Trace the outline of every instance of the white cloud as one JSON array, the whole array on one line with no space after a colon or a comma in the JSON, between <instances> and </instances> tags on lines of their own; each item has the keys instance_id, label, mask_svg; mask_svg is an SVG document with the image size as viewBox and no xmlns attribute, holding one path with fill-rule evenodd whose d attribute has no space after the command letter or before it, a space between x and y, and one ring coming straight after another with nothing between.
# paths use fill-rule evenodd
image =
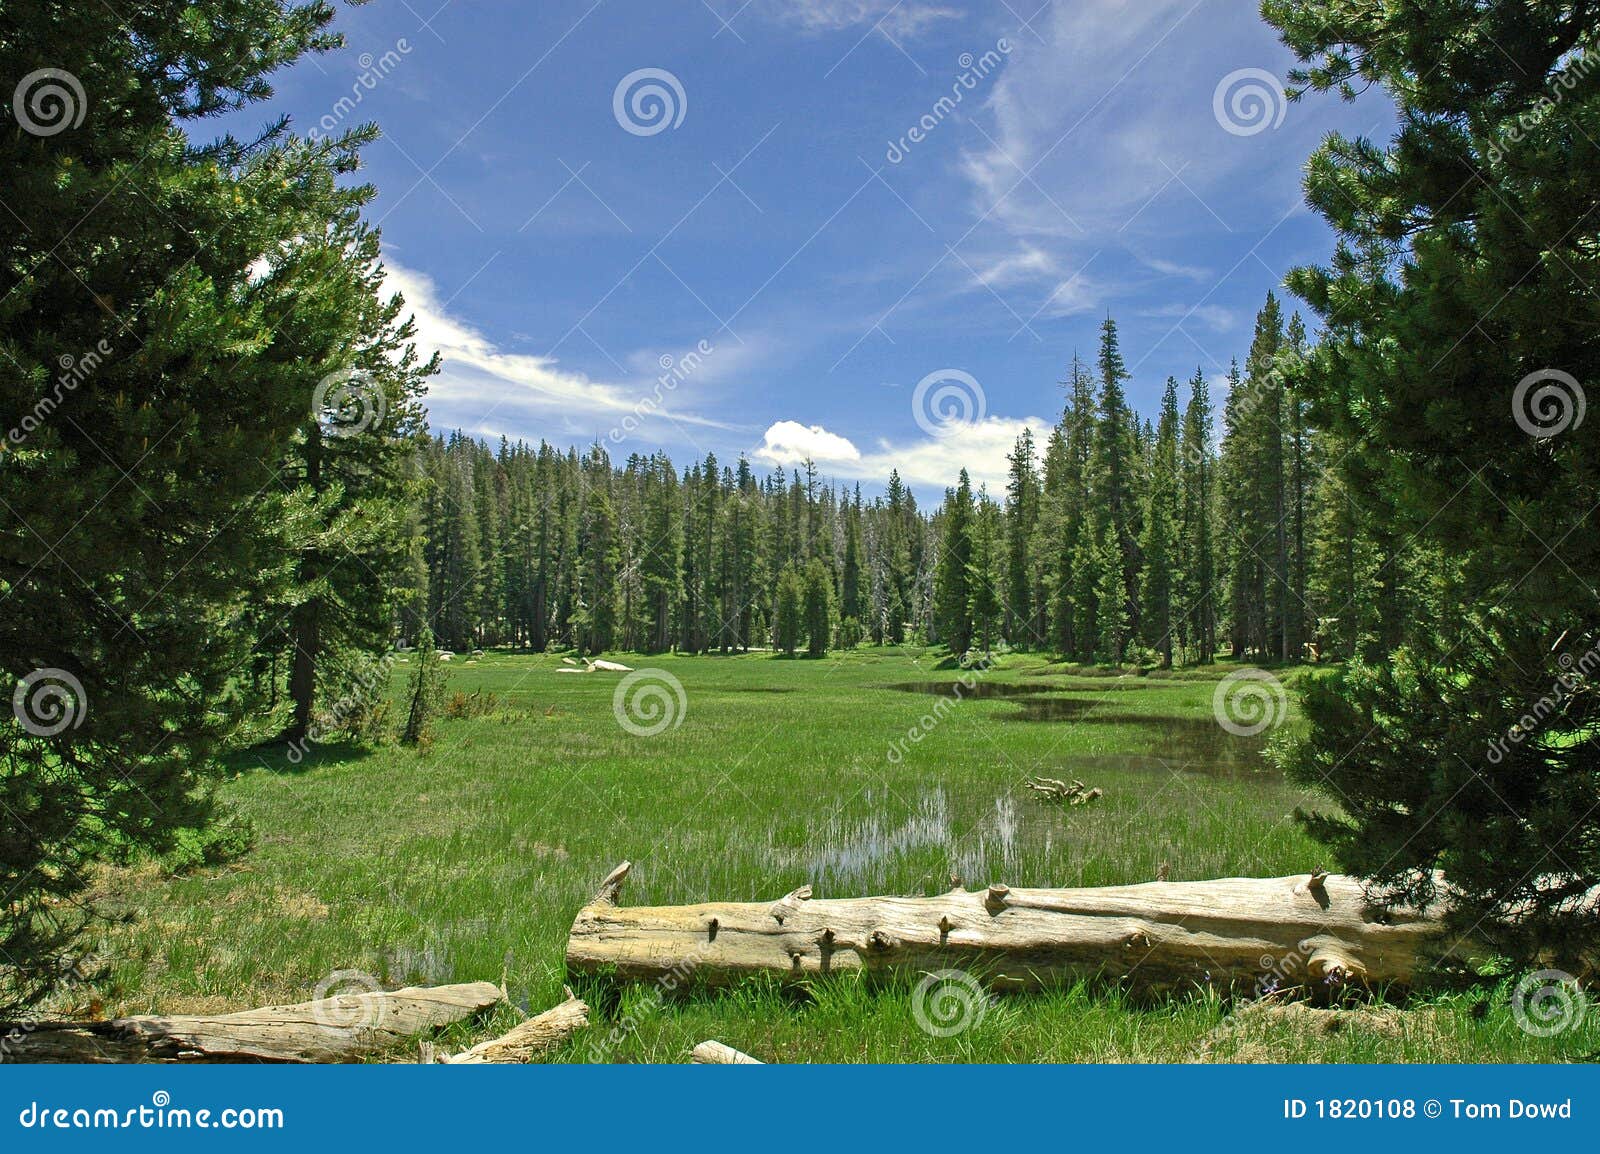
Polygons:
<instances>
[{"instance_id":1,"label":"white cloud","mask_svg":"<svg viewBox=\"0 0 1600 1154\"><path fill-rule=\"evenodd\" d=\"M960 469L967 468L974 488L986 483L992 495L1003 491L1006 479L1006 459L1024 428L1032 428L1040 441L1050 424L1035 417L1020 419L989 416L978 422L952 425L939 436L898 443L882 438L872 452L862 453L851 440L817 425L807 426L791 420L778 421L767 430L763 444L754 450L753 457L771 464L796 465L809 456L823 471L853 480L885 482L893 469L911 486L940 489L953 484Z\"/></svg>"},{"instance_id":2,"label":"white cloud","mask_svg":"<svg viewBox=\"0 0 1600 1154\"><path fill-rule=\"evenodd\" d=\"M1238 318L1234 311L1222 306L1205 304L1190 306L1179 303L1174 303L1144 310L1141 315L1157 319L1168 319L1181 322L1198 321L1216 332L1229 332L1237 326Z\"/></svg>"},{"instance_id":3,"label":"white cloud","mask_svg":"<svg viewBox=\"0 0 1600 1154\"><path fill-rule=\"evenodd\" d=\"M459 427L481 433L537 427L576 436L598 437L631 415L637 420L641 412L667 414L680 425L726 429L734 426L674 408L674 397L699 375L708 375L718 353L712 351L686 379L663 389L656 378L661 370L644 368L637 380L614 382L597 380L580 371L564 368L556 358L509 352L470 323L450 312L430 277L386 258L386 288L403 294L408 312L414 313L419 351L425 356L438 349L442 358L441 372L429 381L428 408L435 428ZM657 364L653 354L644 365Z\"/></svg>"},{"instance_id":4,"label":"white cloud","mask_svg":"<svg viewBox=\"0 0 1600 1154\"><path fill-rule=\"evenodd\" d=\"M792 465L801 463L808 458L817 463L833 465L859 461L861 456L858 449L849 439L830 432L818 425L807 426L791 420L782 420L771 425L765 432L762 445L754 450L755 458L779 465Z\"/></svg>"},{"instance_id":5,"label":"white cloud","mask_svg":"<svg viewBox=\"0 0 1600 1154\"><path fill-rule=\"evenodd\" d=\"M772 18L797 25L807 32L834 32L861 26L878 27L893 36L914 36L933 24L962 17L958 10L938 5L891 0L759 0L758 9ZM739 0L723 0L724 18L731 20L745 5Z\"/></svg>"},{"instance_id":6,"label":"white cloud","mask_svg":"<svg viewBox=\"0 0 1600 1154\"><path fill-rule=\"evenodd\" d=\"M981 263L976 272L976 276L981 285L997 288L1055 275L1058 271L1058 264L1053 257L1033 245L1023 244L1013 254L989 259Z\"/></svg>"},{"instance_id":7,"label":"white cloud","mask_svg":"<svg viewBox=\"0 0 1600 1154\"><path fill-rule=\"evenodd\" d=\"M971 211L983 220L991 254L985 267L998 277L1078 268L1089 254L1118 249L1157 274L1210 284L1215 274L1184 259L1201 238L1275 225L1303 199L1299 183L1303 161L1330 127L1382 120L1384 97L1375 94L1357 111L1331 100L1290 105L1281 126L1254 136L1236 136L1217 121L1212 98L1222 80L1236 70L1254 67L1281 78L1293 59L1267 24L1225 17L1219 0L1062 0L1032 22L1041 38L1021 33L986 98L977 122L986 132L962 151L960 168L971 192ZM1119 273L1114 292L1125 296L1139 287ZM1117 254L1107 254L1105 264L1118 265Z\"/></svg>"}]
</instances>

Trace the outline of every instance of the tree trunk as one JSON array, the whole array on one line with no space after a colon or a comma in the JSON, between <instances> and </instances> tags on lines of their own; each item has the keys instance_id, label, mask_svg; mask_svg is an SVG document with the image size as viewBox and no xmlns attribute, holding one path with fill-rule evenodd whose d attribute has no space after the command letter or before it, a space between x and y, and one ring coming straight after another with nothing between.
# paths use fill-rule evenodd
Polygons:
<instances>
[{"instance_id":1,"label":"tree trunk","mask_svg":"<svg viewBox=\"0 0 1600 1154\"><path fill-rule=\"evenodd\" d=\"M535 1057L556 1048L574 1033L588 1023L589 1006L569 993L566 1001L520 1024L502 1036L479 1044L460 1054L444 1059L447 1064L504 1064L527 1063Z\"/></svg>"},{"instance_id":2,"label":"tree trunk","mask_svg":"<svg viewBox=\"0 0 1600 1154\"><path fill-rule=\"evenodd\" d=\"M1439 912L1377 911L1367 905L1358 879L1318 874L1270 879L1241 878L1080 889L1011 889L999 884L977 893L956 889L942 896L812 900L807 886L774 903L711 903L687 906L620 908L614 903L629 864L624 863L608 877L596 899L578 913L568 942L567 966L576 973L611 972L630 980L692 979L709 985L727 984L758 973L800 980L832 972L914 975L954 968L974 970L999 988L1034 988L1099 975L1149 989L1262 984L1326 988L1344 983L1407 985L1423 961L1444 950Z\"/></svg>"},{"instance_id":3,"label":"tree trunk","mask_svg":"<svg viewBox=\"0 0 1600 1154\"><path fill-rule=\"evenodd\" d=\"M760 1060L715 1040L709 1040L696 1045L691 1053L692 1064L764 1064Z\"/></svg>"},{"instance_id":4,"label":"tree trunk","mask_svg":"<svg viewBox=\"0 0 1600 1154\"><path fill-rule=\"evenodd\" d=\"M116 1063L174 1061L221 1062L338 1062L380 1053L425 1030L454 1023L488 1009L504 999L502 989L490 982L341 995L300 1004L268 1007L219 1016L143 1016L91 1023L0 1024L0 1044L8 1058L31 1062Z\"/></svg>"},{"instance_id":5,"label":"tree trunk","mask_svg":"<svg viewBox=\"0 0 1600 1154\"><path fill-rule=\"evenodd\" d=\"M292 647L289 691L293 706L293 716L285 738L292 743L304 741L312 724L315 701L317 661L320 655L320 602L313 598L296 606L291 615L291 641ZM321 494L321 429L314 421L308 432L305 453L305 484L315 494ZM301 557L298 576L301 583L310 584L316 577L312 571L316 563L308 554Z\"/></svg>"}]
</instances>

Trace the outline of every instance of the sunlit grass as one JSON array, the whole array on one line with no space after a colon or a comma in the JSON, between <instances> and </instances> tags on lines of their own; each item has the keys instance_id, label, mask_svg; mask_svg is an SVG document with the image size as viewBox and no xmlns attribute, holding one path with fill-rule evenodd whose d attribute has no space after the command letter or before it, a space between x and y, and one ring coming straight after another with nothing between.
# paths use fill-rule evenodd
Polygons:
<instances>
[{"instance_id":1,"label":"sunlit grass","mask_svg":"<svg viewBox=\"0 0 1600 1154\"><path fill-rule=\"evenodd\" d=\"M214 1011L303 999L333 970L361 969L392 985L505 978L514 1003L534 1013L562 997L564 942L574 914L618 860L635 862L622 900L635 904L771 899L809 882L819 897L927 893L997 881L1030 887L1148 882L1165 863L1171 880L1307 872L1327 857L1289 818L1295 807L1320 801L1283 781L1259 756L1263 739L1232 738L1215 727L1211 697L1220 674L1088 676L1016 655L980 677L982 683L1027 685L1047 697L945 696L893 687L959 678L931 652L863 650L838 658L622 656L629 665L667 671L684 687L682 721L649 738L626 732L612 710L619 673L557 675L558 656L496 654L451 664L452 690L493 692L497 703L481 716L440 722L430 749L319 747L298 767L271 750L242 755L223 794L258 830L255 849L229 866L171 879L152 866L107 875L104 904L119 918L101 930L100 951L114 963L105 1008L112 1013ZM977 1026L951 1039L930 1037L914 1023L909 982L869 988L841 979L798 991L759 985L656 1002L650 990L584 982L597 1021L559 1055L565 1060L680 1061L695 1042L713 1037L773 1061L1182 1061L1195 1059L1540 1060L1600 1050L1599 1022L1548 1040L1517 1031L1503 1002L1457 997L1427 1009L1424 1029L1364 1029L1360 1018L1328 1035L1295 1019L1253 1021L1233 1052L1214 1039L1226 1010L1202 990L1154 1005L1131 1006L1115 989L1086 987L996 1001ZM1037 801L1022 785L1030 775L1080 778L1106 793L1091 806L1063 809ZM516 1017L510 1010L453 1041L484 1035ZM411 666L395 669L397 692Z\"/></svg>"}]
</instances>

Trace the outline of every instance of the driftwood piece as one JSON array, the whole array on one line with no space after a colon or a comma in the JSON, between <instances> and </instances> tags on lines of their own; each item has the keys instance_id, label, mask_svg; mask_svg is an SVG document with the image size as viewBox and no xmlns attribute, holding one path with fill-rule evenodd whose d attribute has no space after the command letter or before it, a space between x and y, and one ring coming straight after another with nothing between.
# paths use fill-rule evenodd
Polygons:
<instances>
[{"instance_id":1,"label":"driftwood piece","mask_svg":"<svg viewBox=\"0 0 1600 1154\"><path fill-rule=\"evenodd\" d=\"M1057 779L1038 777L1028 779L1025 784L1028 789L1034 791L1043 800L1077 806L1087 804L1096 800L1105 795L1101 788L1089 788L1082 781L1075 779L1069 783Z\"/></svg>"},{"instance_id":2,"label":"driftwood piece","mask_svg":"<svg viewBox=\"0 0 1600 1154\"><path fill-rule=\"evenodd\" d=\"M44 1023L0 1028L11 1057L20 1061L112 1063L176 1061L215 1062L338 1062L378 1053L429 1029L454 1023L486 1010L503 999L501 988L491 982L339 995L310 1002L262 1008L218 1016L140 1016L93 1023Z\"/></svg>"},{"instance_id":3,"label":"driftwood piece","mask_svg":"<svg viewBox=\"0 0 1600 1154\"><path fill-rule=\"evenodd\" d=\"M692 1064L764 1064L760 1060L715 1040L707 1040L695 1046L691 1053Z\"/></svg>"},{"instance_id":4,"label":"driftwood piece","mask_svg":"<svg viewBox=\"0 0 1600 1154\"><path fill-rule=\"evenodd\" d=\"M500 1037L483 1042L460 1054L442 1060L448 1064L504 1064L527 1063L537 1056L555 1048L589 1022L589 1006L569 992L566 1001L520 1024Z\"/></svg>"},{"instance_id":5,"label":"driftwood piece","mask_svg":"<svg viewBox=\"0 0 1600 1154\"><path fill-rule=\"evenodd\" d=\"M1423 962L1445 948L1439 911L1375 910L1365 901L1360 880L1339 875L1225 879L1076 889L1013 889L998 883L975 893L958 888L939 896L814 900L797 891L778 903L731 903L625 908L615 902L628 867L626 862L607 878L600 894L578 913L569 938L566 965L575 973L613 973L627 980L658 980L687 973L703 984L721 986L761 972L799 981L832 972L916 975L951 968L971 969L999 988L1032 988L1099 975L1147 989L1261 983L1323 987L1346 983L1407 985Z\"/></svg>"}]
</instances>

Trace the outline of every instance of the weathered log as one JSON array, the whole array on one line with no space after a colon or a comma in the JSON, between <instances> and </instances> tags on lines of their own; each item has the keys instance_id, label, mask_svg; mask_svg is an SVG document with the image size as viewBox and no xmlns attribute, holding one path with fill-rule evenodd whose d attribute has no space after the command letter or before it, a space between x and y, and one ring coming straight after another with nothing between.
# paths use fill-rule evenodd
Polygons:
<instances>
[{"instance_id":1,"label":"weathered log","mask_svg":"<svg viewBox=\"0 0 1600 1154\"><path fill-rule=\"evenodd\" d=\"M691 1052L691 1060L693 1064L764 1064L760 1060L715 1040L708 1040L697 1045Z\"/></svg>"},{"instance_id":2,"label":"weathered log","mask_svg":"<svg viewBox=\"0 0 1600 1154\"><path fill-rule=\"evenodd\" d=\"M1183 986L1408 984L1423 963L1454 944L1444 941L1439 911L1377 910L1366 902L1359 879L1335 875L1156 883L1083 889L1013 889L998 883L975 893L958 888L939 896L814 900L804 888L775 903L712 903L684 906L622 908L615 901L629 864L624 863L607 878L599 895L578 913L569 938L566 965L575 973L613 973L627 980L659 980L688 973L704 985L724 985L759 972L800 980L832 972L915 975L954 967L973 971L1000 988L1031 988L1098 975L1150 990Z\"/></svg>"},{"instance_id":3,"label":"weathered log","mask_svg":"<svg viewBox=\"0 0 1600 1154\"><path fill-rule=\"evenodd\" d=\"M89 1023L36 1023L0 1028L10 1058L22 1061L112 1063L176 1061L213 1062L338 1062L382 1052L427 1029L451 1024L486 1010L503 999L502 989L491 982L347 994L292 1005L272 1006L219 1016L144 1016Z\"/></svg>"},{"instance_id":4,"label":"weathered log","mask_svg":"<svg viewBox=\"0 0 1600 1154\"><path fill-rule=\"evenodd\" d=\"M1028 779L1025 783L1026 788L1038 794L1042 800L1076 806L1090 803L1105 795L1101 788L1089 788L1082 781L1075 779L1069 784L1058 779L1039 777Z\"/></svg>"},{"instance_id":5,"label":"weathered log","mask_svg":"<svg viewBox=\"0 0 1600 1154\"><path fill-rule=\"evenodd\" d=\"M523 1022L498 1038L483 1042L460 1054L442 1060L449 1064L503 1064L526 1063L541 1054L554 1049L589 1021L589 1006L568 991L567 1001Z\"/></svg>"}]
</instances>

